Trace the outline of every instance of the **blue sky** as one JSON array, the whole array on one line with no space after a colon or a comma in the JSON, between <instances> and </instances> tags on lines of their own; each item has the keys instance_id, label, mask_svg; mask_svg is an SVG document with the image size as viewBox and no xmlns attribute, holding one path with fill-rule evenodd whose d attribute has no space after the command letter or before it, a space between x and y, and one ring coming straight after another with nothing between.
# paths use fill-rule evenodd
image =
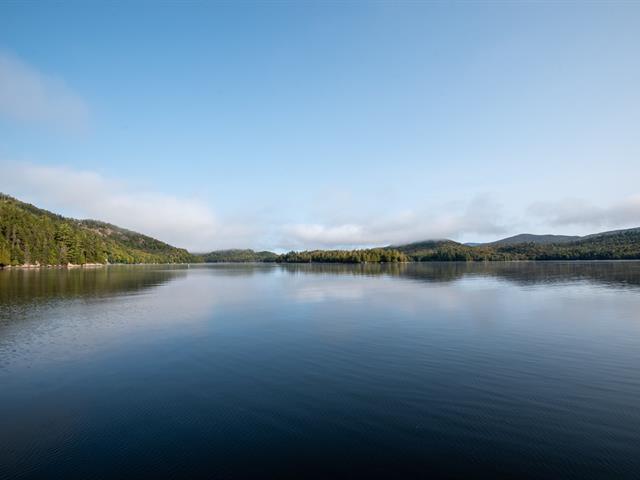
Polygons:
<instances>
[{"instance_id":1,"label":"blue sky","mask_svg":"<svg viewBox=\"0 0 640 480\"><path fill-rule=\"evenodd\" d=\"M640 2L509 3L329 2L193 3L121 2L89 6L81 2L0 4L0 168L0 190L67 215L104 219L197 251L235 246L277 249L365 246L447 237L462 241L482 241L522 232L579 234L640 224Z\"/></svg>"}]
</instances>

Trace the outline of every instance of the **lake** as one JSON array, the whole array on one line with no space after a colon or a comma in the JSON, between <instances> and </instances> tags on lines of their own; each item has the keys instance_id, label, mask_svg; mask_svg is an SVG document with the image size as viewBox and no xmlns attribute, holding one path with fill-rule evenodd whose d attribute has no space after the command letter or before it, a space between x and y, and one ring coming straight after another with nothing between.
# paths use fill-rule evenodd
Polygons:
<instances>
[{"instance_id":1,"label":"lake","mask_svg":"<svg viewBox=\"0 0 640 480\"><path fill-rule=\"evenodd\" d=\"M371 477L404 478L446 477L559 478L640 478L640 262L522 263L480 264L450 263L383 265L280 265L114 266L96 269L0 271L0 478L122 478L135 476L201 478L338 478Z\"/></svg>"}]
</instances>

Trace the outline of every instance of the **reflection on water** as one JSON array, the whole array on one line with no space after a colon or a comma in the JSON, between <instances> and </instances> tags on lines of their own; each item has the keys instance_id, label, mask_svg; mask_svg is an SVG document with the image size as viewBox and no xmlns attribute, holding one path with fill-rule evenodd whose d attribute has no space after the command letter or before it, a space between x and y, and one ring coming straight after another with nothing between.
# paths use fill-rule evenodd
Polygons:
<instances>
[{"instance_id":1,"label":"reflection on water","mask_svg":"<svg viewBox=\"0 0 640 480\"><path fill-rule=\"evenodd\" d=\"M158 477L339 477L372 476L422 478L431 474L450 478L491 477L532 478L636 478L640 467L640 262L526 262L478 264L452 263L377 265L278 265L116 266L91 270L1 271L0 281L0 478L120 478L147 475Z\"/></svg>"},{"instance_id":2,"label":"reflection on water","mask_svg":"<svg viewBox=\"0 0 640 480\"><path fill-rule=\"evenodd\" d=\"M396 276L427 282L450 282L459 280L466 276L494 277L524 285L587 281L614 287L625 285L636 286L640 285L639 263L632 261L606 262L574 262L488 262L484 263L436 262L413 264L363 264L359 265L339 264L217 264L210 265L116 266L104 268L70 269L17 269L0 271L0 305L31 303L37 299L106 296L130 293L155 287L175 279L183 278L191 271L208 270L225 277L249 276L274 273L275 269L293 275L313 275Z\"/></svg>"},{"instance_id":3,"label":"reflection on water","mask_svg":"<svg viewBox=\"0 0 640 480\"><path fill-rule=\"evenodd\" d=\"M154 287L177 277L183 277L187 272L178 266L164 266L160 268L153 266L113 266L106 268L44 269L11 269L0 271L0 305L6 306L10 304L31 303L38 299L47 298L58 298L104 296L115 295Z\"/></svg>"},{"instance_id":4,"label":"reflection on water","mask_svg":"<svg viewBox=\"0 0 640 480\"><path fill-rule=\"evenodd\" d=\"M477 262L438 262L399 264L364 264L360 265L322 264L302 264L280 265L278 266L289 273L362 275L369 276L384 275L405 277L427 282L446 282L455 281L467 276L476 276L493 277L521 284L560 283L586 281L612 286L625 285L635 286L640 285L639 265L636 261L586 262Z\"/></svg>"}]
</instances>

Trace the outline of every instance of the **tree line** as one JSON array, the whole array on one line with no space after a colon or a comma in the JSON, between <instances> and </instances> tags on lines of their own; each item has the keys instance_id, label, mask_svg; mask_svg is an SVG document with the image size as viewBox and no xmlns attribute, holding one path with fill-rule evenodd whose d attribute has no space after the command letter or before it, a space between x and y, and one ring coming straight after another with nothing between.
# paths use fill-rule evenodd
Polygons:
<instances>
[{"instance_id":1,"label":"tree line","mask_svg":"<svg viewBox=\"0 0 640 480\"><path fill-rule=\"evenodd\" d=\"M346 250L318 250L297 252L293 251L278 256L276 262L287 263L389 263L406 262L410 260L408 256L398 250L385 248L374 248L370 249Z\"/></svg>"}]
</instances>

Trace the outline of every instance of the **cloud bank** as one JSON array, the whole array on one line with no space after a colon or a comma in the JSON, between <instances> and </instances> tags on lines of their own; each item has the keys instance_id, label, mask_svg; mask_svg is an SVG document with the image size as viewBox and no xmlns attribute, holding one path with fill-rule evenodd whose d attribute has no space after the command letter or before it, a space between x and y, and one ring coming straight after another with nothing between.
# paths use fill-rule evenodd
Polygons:
<instances>
[{"instance_id":1,"label":"cloud bank","mask_svg":"<svg viewBox=\"0 0 640 480\"><path fill-rule=\"evenodd\" d=\"M640 226L640 194L636 194L606 206L596 206L585 200L579 199L567 199L556 202L538 202L531 205L529 209L529 213L540 218L545 222L554 227L588 227L592 228L609 227L635 227Z\"/></svg>"},{"instance_id":2,"label":"cloud bank","mask_svg":"<svg viewBox=\"0 0 640 480\"><path fill-rule=\"evenodd\" d=\"M336 224L332 223L294 224L284 225L282 229L282 247L303 248L309 246L326 248L400 244L429 239L457 238L466 234L489 235L499 235L507 231L501 205L487 195L477 195L467 202L459 202L428 210L408 210L392 215L371 217L365 222L342 223Z\"/></svg>"},{"instance_id":3,"label":"cloud bank","mask_svg":"<svg viewBox=\"0 0 640 480\"><path fill-rule=\"evenodd\" d=\"M0 115L13 121L45 123L56 128L62 128L74 130L85 128L89 115L89 110L83 99L69 88L62 79L40 72L7 52L0 51Z\"/></svg>"}]
</instances>

